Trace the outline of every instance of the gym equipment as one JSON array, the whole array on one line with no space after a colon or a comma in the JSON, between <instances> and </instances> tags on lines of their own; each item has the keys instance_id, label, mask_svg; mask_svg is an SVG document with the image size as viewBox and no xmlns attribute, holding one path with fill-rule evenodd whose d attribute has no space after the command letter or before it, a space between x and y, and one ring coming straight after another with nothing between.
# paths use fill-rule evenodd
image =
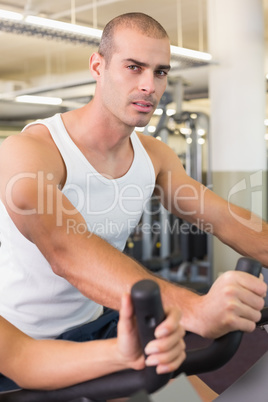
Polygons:
<instances>
[{"instance_id":1,"label":"gym equipment","mask_svg":"<svg viewBox=\"0 0 268 402\"><path fill-rule=\"evenodd\" d=\"M268 356L268 352L266 352L251 368L232 385L226 390L217 398L215 402L249 402L253 401L256 402L263 402L267 397L267 378Z\"/></svg>"},{"instance_id":2,"label":"gym equipment","mask_svg":"<svg viewBox=\"0 0 268 402\"><path fill-rule=\"evenodd\" d=\"M69 402L104 401L108 399L118 398L130 396L141 390L148 394L153 393L167 384L170 379L175 377L182 373L189 375L197 374L203 372L215 370L225 364L235 353L242 339L242 335L241 331L234 331L215 340L208 347L201 349L187 351L187 358L179 368L172 374L168 374L158 375L154 367L147 367L141 371L129 370L125 370L70 387L54 391L19 390L15 391L0 393L0 402ZM140 340L143 347L153 338L154 331L156 327L163 319L164 315L159 288L155 282L148 280L143 280L134 285L131 293L138 324ZM237 270L249 272L257 277L262 269L261 265L258 261L247 258L240 258L236 268Z\"/></svg>"},{"instance_id":3,"label":"gym equipment","mask_svg":"<svg viewBox=\"0 0 268 402\"><path fill-rule=\"evenodd\" d=\"M210 146L209 135L209 119L206 114L199 112L182 111L171 116L172 122L174 129L172 135L170 135L171 143L175 147L179 139L183 137L185 145L185 150L177 146L180 151L179 156L183 163L187 174L194 179L210 188L212 187L209 146ZM200 292L200 287L208 290L213 282L212 261L212 239L208 232L210 230L207 226L202 228L202 221L200 225L201 230L185 221L180 221L180 233L179 237L182 262L178 267L177 271L171 272L170 279L180 283L189 282L190 287L195 287L198 283Z\"/></svg>"},{"instance_id":4,"label":"gym equipment","mask_svg":"<svg viewBox=\"0 0 268 402\"><path fill-rule=\"evenodd\" d=\"M206 293L213 282L212 261L212 243L211 236L207 232L212 228L206 227L200 222L200 229L178 218L163 208L156 197L152 197L151 201L147 203L140 224L129 237L125 250L126 254L132 256L150 270L171 281L179 283L187 287L192 288L202 293ZM180 111L180 96L182 88L174 84L169 92L165 92L158 107L162 112L153 135L169 145L176 153L181 160L188 175L211 188L211 174L209 156L209 125L208 116L200 112L181 111L171 115L167 112L167 105L176 100L177 107Z\"/></svg>"}]
</instances>

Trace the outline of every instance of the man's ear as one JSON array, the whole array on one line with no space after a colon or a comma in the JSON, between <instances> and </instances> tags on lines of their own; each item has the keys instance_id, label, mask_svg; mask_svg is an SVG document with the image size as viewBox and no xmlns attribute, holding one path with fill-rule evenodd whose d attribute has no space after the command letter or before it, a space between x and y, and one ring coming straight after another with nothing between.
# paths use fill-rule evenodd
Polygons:
<instances>
[{"instance_id":1,"label":"man's ear","mask_svg":"<svg viewBox=\"0 0 268 402\"><path fill-rule=\"evenodd\" d=\"M91 55L89 62L89 65L91 73L93 77L96 80L100 77L102 68L103 68L105 62L104 59L99 53L95 52Z\"/></svg>"}]
</instances>

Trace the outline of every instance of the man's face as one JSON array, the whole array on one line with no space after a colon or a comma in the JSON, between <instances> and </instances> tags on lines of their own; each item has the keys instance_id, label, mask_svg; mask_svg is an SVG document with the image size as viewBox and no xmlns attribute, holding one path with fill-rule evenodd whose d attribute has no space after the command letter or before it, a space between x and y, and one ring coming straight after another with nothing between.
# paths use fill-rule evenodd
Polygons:
<instances>
[{"instance_id":1,"label":"man's face","mask_svg":"<svg viewBox=\"0 0 268 402\"><path fill-rule=\"evenodd\" d=\"M165 90L167 82L167 74L169 70L170 60L170 44L168 38L158 39L148 37L134 30L126 29L121 29L116 32L114 40L116 52L114 52L108 65L103 68L100 84L102 104L104 113L108 113L108 118L114 117L118 122L131 127L147 125Z\"/></svg>"}]
</instances>

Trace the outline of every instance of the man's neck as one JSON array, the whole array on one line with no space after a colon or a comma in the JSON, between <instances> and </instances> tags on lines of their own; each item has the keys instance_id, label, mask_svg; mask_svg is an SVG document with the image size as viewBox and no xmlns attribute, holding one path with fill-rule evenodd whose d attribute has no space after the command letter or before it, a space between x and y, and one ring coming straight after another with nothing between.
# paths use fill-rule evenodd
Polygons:
<instances>
[{"instance_id":1,"label":"man's neck","mask_svg":"<svg viewBox=\"0 0 268 402\"><path fill-rule=\"evenodd\" d=\"M92 149L103 154L110 153L116 153L129 144L129 138L134 128L127 126L121 122L117 122L113 121L101 113L92 100L90 103L81 108L63 115L63 120L69 134L75 143L83 145L83 147Z\"/></svg>"}]
</instances>

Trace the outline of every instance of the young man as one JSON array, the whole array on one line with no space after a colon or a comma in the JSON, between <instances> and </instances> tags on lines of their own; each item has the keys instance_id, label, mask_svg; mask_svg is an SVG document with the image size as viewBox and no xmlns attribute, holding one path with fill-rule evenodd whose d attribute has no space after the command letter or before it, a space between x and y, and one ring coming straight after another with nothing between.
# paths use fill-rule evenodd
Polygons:
<instances>
[{"instance_id":1,"label":"young man","mask_svg":"<svg viewBox=\"0 0 268 402\"><path fill-rule=\"evenodd\" d=\"M187 176L178 158L168 146L151 137L134 133L134 128L148 123L166 87L170 61L170 44L165 29L150 17L136 12L115 18L105 27L99 51L90 57L90 70L96 81L96 92L93 100L83 107L27 126L20 135L8 138L2 145L0 151L0 212L1 252L0 309L3 316L22 331L35 338L55 338L68 331L103 318L103 306L119 310L121 295L129 290L137 280L153 277L160 285L165 306L177 306L182 312L182 324L185 329L213 339L233 330L253 331L264 303L263 298L267 288L262 280L241 272L229 271L216 280L208 294L202 296L156 277L139 264L122 253L129 233L138 222L153 192L159 196L164 206L176 215L193 223L200 221L210 225L218 238L243 254L255 257L268 267L268 231L265 222L260 233L253 226L245 227L230 215L227 202ZM246 219L250 212L236 206L235 213Z\"/></svg>"},{"instance_id":2,"label":"young man","mask_svg":"<svg viewBox=\"0 0 268 402\"><path fill-rule=\"evenodd\" d=\"M179 367L185 357L184 330L179 324L180 314L177 309L172 309L167 313L167 317L157 328L155 332L156 339L148 343L146 347L146 362L139 343L137 329L130 297L127 293L123 296L118 327L118 338L79 343L57 340L36 340L24 334L0 316L0 371L9 378L15 381L18 386L29 389L58 389L106 375L113 372L131 368L139 371L146 366L156 366L156 370L159 374L173 371Z\"/></svg>"}]
</instances>

